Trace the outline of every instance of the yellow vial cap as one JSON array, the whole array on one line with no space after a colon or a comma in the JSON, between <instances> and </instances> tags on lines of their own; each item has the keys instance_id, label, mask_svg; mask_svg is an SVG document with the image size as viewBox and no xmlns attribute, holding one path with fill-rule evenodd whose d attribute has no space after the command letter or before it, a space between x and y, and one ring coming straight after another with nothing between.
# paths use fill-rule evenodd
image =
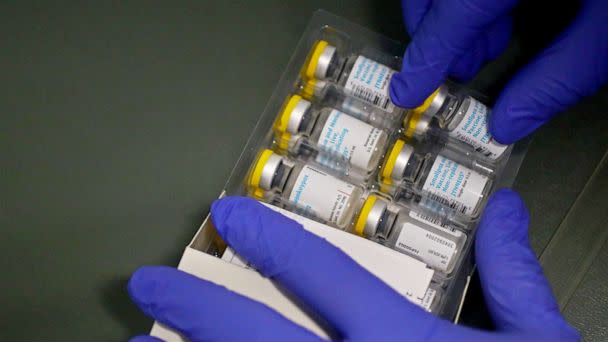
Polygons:
<instances>
[{"instance_id":1,"label":"yellow vial cap","mask_svg":"<svg viewBox=\"0 0 608 342\"><path fill-rule=\"evenodd\" d=\"M317 80L315 79L309 79L302 88L302 93L303 97L310 100L311 99L315 96L316 90Z\"/></svg>"},{"instance_id":2,"label":"yellow vial cap","mask_svg":"<svg viewBox=\"0 0 608 342\"><path fill-rule=\"evenodd\" d=\"M283 151L287 150L289 146L289 142L291 138L291 133L288 132L288 128L290 120L291 115L294 110L298 104L302 99L302 97L298 95L292 95L286 99L281 111L276 120L273 126L274 131L275 130L278 146Z\"/></svg>"},{"instance_id":3,"label":"yellow vial cap","mask_svg":"<svg viewBox=\"0 0 608 342\"><path fill-rule=\"evenodd\" d=\"M421 105L415 108L410 110L407 116L404 121L404 128L406 129L405 133L404 133L406 137L412 137L415 133L418 122L425 111L430 107L433 102L435 98L439 93L441 87L433 92Z\"/></svg>"},{"instance_id":4,"label":"yellow vial cap","mask_svg":"<svg viewBox=\"0 0 608 342\"><path fill-rule=\"evenodd\" d=\"M275 131L280 132L287 132L291 116L296 106L303 98L299 95L292 95L286 99L283 106L281 111L274 124Z\"/></svg>"},{"instance_id":5,"label":"yellow vial cap","mask_svg":"<svg viewBox=\"0 0 608 342\"><path fill-rule=\"evenodd\" d=\"M264 149L258 156L254 165L247 180L247 184L250 189L253 196L257 198L263 198L264 194L264 189L260 188L260 183L264 169L269 159L274 153L271 149Z\"/></svg>"},{"instance_id":6,"label":"yellow vial cap","mask_svg":"<svg viewBox=\"0 0 608 342\"><path fill-rule=\"evenodd\" d=\"M329 44L326 40L320 40L315 43L307 61L304 68L304 76L309 79L315 78L315 72L321 55L325 49Z\"/></svg>"},{"instance_id":7,"label":"yellow vial cap","mask_svg":"<svg viewBox=\"0 0 608 342\"><path fill-rule=\"evenodd\" d=\"M364 231L367 219L378 197L374 195L370 195L365 201L361 209L358 217L355 224L354 229L355 233L360 236L364 236Z\"/></svg>"},{"instance_id":8,"label":"yellow vial cap","mask_svg":"<svg viewBox=\"0 0 608 342\"><path fill-rule=\"evenodd\" d=\"M392 179L391 175L395 166L398 157L405 144L405 141L399 138L394 144L390 152L386 158L380 174L381 174L381 181L383 184L390 185L392 184Z\"/></svg>"},{"instance_id":9,"label":"yellow vial cap","mask_svg":"<svg viewBox=\"0 0 608 342\"><path fill-rule=\"evenodd\" d=\"M335 59L337 55L337 48L324 40L319 40L314 45L301 71L301 75L305 80L316 79L320 79L322 80L330 76L335 76L327 73L336 71L331 69L332 63Z\"/></svg>"},{"instance_id":10,"label":"yellow vial cap","mask_svg":"<svg viewBox=\"0 0 608 342\"><path fill-rule=\"evenodd\" d=\"M315 79L310 79L305 82L303 86L300 87L302 96L305 99L309 101L314 98L323 96L323 92L328 83L327 81Z\"/></svg>"}]
</instances>

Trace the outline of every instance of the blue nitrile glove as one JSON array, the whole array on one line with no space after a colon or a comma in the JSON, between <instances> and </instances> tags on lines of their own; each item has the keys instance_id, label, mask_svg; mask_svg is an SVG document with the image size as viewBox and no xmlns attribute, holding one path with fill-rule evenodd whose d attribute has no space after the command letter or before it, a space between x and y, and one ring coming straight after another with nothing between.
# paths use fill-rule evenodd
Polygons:
<instances>
[{"instance_id":1,"label":"blue nitrile glove","mask_svg":"<svg viewBox=\"0 0 608 342\"><path fill-rule=\"evenodd\" d=\"M579 335L562 317L546 280L527 239L528 214L519 196L510 190L501 190L490 199L479 227L476 243L477 263L486 301L497 328L494 332L477 330L456 325L436 317L411 303L332 245L302 228L300 224L248 198L230 197L216 201L212 207L212 219L222 237L240 254L248 260L265 276L271 278L294 295L335 329L339 340L352 341L556 341L579 341ZM321 341L316 336L264 305L241 296L222 287L169 267L143 267L133 274L128 286L131 297L147 315L180 332L191 341ZM157 341L149 336L140 336L133 341Z\"/></svg>"},{"instance_id":2,"label":"blue nitrile glove","mask_svg":"<svg viewBox=\"0 0 608 342\"><path fill-rule=\"evenodd\" d=\"M396 105L407 108L418 107L449 75L461 80L468 80L475 75L483 63L498 56L507 46L511 33L511 22L509 13L518 0L457 0L447 1L425 0L402 0L405 23L412 40L405 53L401 71L393 77L390 88L391 97ZM608 27L606 20L608 0L587 0L582 2L580 13L568 29L559 36L552 45L539 55L513 78L505 88L495 104L489 122L490 131L499 143L510 144L529 134L557 114L579 101L582 97L590 95L608 81ZM547 13L550 18L550 8Z\"/></svg>"}]
</instances>

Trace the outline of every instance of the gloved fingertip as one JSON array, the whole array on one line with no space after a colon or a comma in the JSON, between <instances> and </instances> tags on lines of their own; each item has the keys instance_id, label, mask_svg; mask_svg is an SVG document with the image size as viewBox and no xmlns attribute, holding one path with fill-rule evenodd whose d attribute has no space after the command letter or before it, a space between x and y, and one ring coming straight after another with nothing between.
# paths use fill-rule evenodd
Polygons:
<instances>
[{"instance_id":1,"label":"gloved fingertip","mask_svg":"<svg viewBox=\"0 0 608 342\"><path fill-rule=\"evenodd\" d=\"M482 39L475 40L475 42L466 53L457 58L454 63L450 66L450 76L458 82L465 83L473 79L481 67L485 59L486 42Z\"/></svg>"},{"instance_id":2,"label":"gloved fingertip","mask_svg":"<svg viewBox=\"0 0 608 342\"><path fill-rule=\"evenodd\" d=\"M231 225L225 223L234 215L235 209L244 211L253 206L259 206L259 203L252 199L247 197L235 196L228 196L214 201L211 206L211 219L219 234L225 239Z\"/></svg>"},{"instance_id":3,"label":"gloved fingertip","mask_svg":"<svg viewBox=\"0 0 608 342\"><path fill-rule=\"evenodd\" d=\"M503 188L494 193L489 200L484 213L485 216L502 216L517 219L519 220L528 218L528 212L523 201L519 195L511 189Z\"/></svg>"},{"instance_id":4,"label":"gloved fingertip","mask_svg":"<svg viewBox=\"0 0 608 342\"><path fill-rule=\"evenodd\" d=\"M163 282L176 270L165 266L143 266L136 270L131 277L128 283L127 288L129 294L132 299L146 314L151 315L151 307L158 297L158 292L161 287Z\"/></svg>"},{"instance_id":5,"label":"gloved fingertip","mask_svg":"<svg viewBox=\"0 0 608 342\"><path fill-rule=\"evenodd\" d=\"M529 219L528 211L521 197L514 191L510 189L500 189L490 197L480 221L479 230L477 236L476 245L485 251L495 245L501 245L506 242L521 241L527 238L527 230Z\"/></svg>"},{"instance_id":6,"label":"gloved fingertip","mask_svg":"<svg viewBox=\"0 0 608 342\"><path fill-rule=\"evenodd\" d=\"M411 99L408 97L408 93L410 90L406 82L400 74L395 73L392 78L389 87L389 94L392 102L397 106L403 108L414 108L416 105L412 105Z\"/></svg>"},{"instance_id":7,"label":"gloved fingertip","mask_svg":"<svg viewBox=\"0 0 608 342\"><path fill-rule=\"evenodd\" d=\"M397 106L403 108L415 108L422 104L427 97L433 92L435 88L427 93L422 87L418 87L411 85L418 83L411 80L410 75L406 75L399 73L395 73L392 78L389 87L389 92L392 102Z\"/></svg>"},{"instance_id":8,"label":"gloved fingertip","mask_svg":"<svg viewBox=\"0 0 608 342\"><path fill-rule=\"evenodd\" d=\"M518 193L513 190L509 188L501 188L494 192L494 193L488 201L488 205L492 204L493 205L500 203L515 204L519 204L523 205L523 202L521 198Z\"/></svg>"},{"instance_id":9,"label":"gloved fingertip","mask_svg":"<svg viewBox=\"0 0 608 342\"><path fill-rule=\"evenodd\" d=\"M139 335L141 336L136 336L130 339L129 342L162 342L164 341L160 339L149 335Z\"/></svg>"},{"instance_id":10,"label":"gloved fingertip","mask_svg":"<svg viewBox=\"0 0 608 342\"><path fill-rule=\"evenodd\" d=\"M499 143L504 144L512 144L523 138L533 132L547 121L541 114L533 109L523 108L519 108L509 105L510 100L501 98L496 103L490 115L488 126L493 138Z\"/></svg>"}]
</instances>

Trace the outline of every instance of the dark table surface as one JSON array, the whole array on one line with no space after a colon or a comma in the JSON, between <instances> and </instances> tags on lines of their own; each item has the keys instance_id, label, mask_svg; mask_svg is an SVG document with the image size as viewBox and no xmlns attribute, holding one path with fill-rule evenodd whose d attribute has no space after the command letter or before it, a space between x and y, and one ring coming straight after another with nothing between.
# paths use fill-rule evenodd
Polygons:
<instances>
[{"instance_id":1,"label":"dark table surface","mask_svg":"<svg viewBox=\"0 0 608 342\"><path fill-rule=\"evenodd\" d=\"M0 339L25 341L42 340L124 340L133 334L146 332L151 322L137 311L126 295L125 284L131 271L144 264L176 264L183 249L219 193L248 136L265 105L313 11L321 7L396 39L405 39L398 1L308 1L148 1L80 3L3 2L0 6L0 81L0 152L2 163L0 220L3 232L0 291L3 305ZM608 148L607 89L581 103L536 133L515 186L528 203L532 217L531 238L533 247L541 254ZM471 85L494 97L507 78L545 43L571 14L566 8L541 28L516 26L516 36L504 57L487 67ZM530 7L517 10L517 18L524 23L539 10ZM574 315L572 322L582 329L596 329L579 323ZM471 315L480 312L472 300Z\"/></svg>"}]
</instances>

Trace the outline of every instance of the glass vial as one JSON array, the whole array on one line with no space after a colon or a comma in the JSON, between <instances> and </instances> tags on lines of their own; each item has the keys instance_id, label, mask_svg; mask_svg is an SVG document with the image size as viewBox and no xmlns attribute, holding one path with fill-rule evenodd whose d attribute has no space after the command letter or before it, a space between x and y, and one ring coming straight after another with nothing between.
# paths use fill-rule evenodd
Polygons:
<instances>
[{"instance_id":1,"label":"glass vial","mask_svg":"<svg viewBox=\"0 0 608 342\"><path fill-rule=\"evenodd\" d=\"M334 82L343 87L346 94L360 99L376 107L388 112L395 112L395 105L390 101L389 90L390 80L395 71L387 66L361 55L355 54L351 54L344 56L335 47L324 40L319 40L314 45L303 71L305 78L309 80L313 79Z\"/></svg>"},{"instance_id":2,"label":"glass vial","mask_svg":"<svg viewBox=\"0 0 608 342\"><path fill-rule=\"evenodd\" d=\"M459 90L457 87L442 85L420 106L410 111L404 121L405 136L412 137L424 138L431 134L444 135L451 139L467 145L476 152L493 161L498 160L504 155L508 146L500 144L491 137L487 127L487 119L490 109L481 102Z\"/></svg>"},{"instance_id":3,"label":"glass vial","mask_svg":"<svg viewBox=\"0 0 608 342\"><path fill-rule=\"evenodd\" d=\"M462 232L441 224L430 217L425 216L398 205L389 205L390 202L376 195L370 195L364 203L357 218L354 229L357 234L376 241L386 246L419 259L436 270L448 275L453 271L466 241L466 235Z\"/></svg>"},{"instance_id":4,"label":"glass vial","mask_svg":"<svg viewBox=\"0 0 608 342\"><path fill-rule=\"evenodd\" d=\"M295 162L276 154L272 150L266 149L261 152L253 166L248 177L247 182L251 195L287 209L304 216L310 217L324 223L344 230L349 224L356 210L363 194L362 188L337 178L314 166L309 164Z\"/></svg>"},{"instance_id":5,"label":"glass vial","mask_svg":"<svg viewBox=\"0 0 608 342\"><path fill-rule=\"evenodd\" d=\"M423 154L415 152L414 147L399 138L394 144L385 158L384 164L379 175L382 189L396 189L407 190L412 189L414 193L421 194L449 208L458 214L471 218L477 218L490 190L492 182L487 176L481 174L439 154L427 153ZM407 191L396 191L397 198L411 194Z\"/></svg>"},{"instance_id":6,"label":"glass vial","mask_svg":"<svg viewBox=\"0 0 608 342\"><path fill-rule=\"evenodd\" d=\"M306 100L314 100L319 102L323 102L326 106L337 109L374 126L383 129L390 134L394 132L402 130L401 123L403 122L405 111L398 108L392 112L386 112L367 102L352 96L348 96L336 85L327 81L311 79L312 80L300 80L299 89L299 93Z\"/></svg>"},{"instance_id":7,"label":"glass vial","mask_svg":"<svg viewBox=\"0 0 608 342\"><path fill-rule=\"evenodd\" d=\"M376 170L387 147L388 135L384 131L335 109L329 108L318 109L313 107L310 102L297 95L293 95L287 101L274 124L274 128L280 148L286 149L295 155L306 157L314 157L315 162L333 169L343 168L338 162L343 159L351 166L367 177Z\"/></svg>"}]
</instances>

